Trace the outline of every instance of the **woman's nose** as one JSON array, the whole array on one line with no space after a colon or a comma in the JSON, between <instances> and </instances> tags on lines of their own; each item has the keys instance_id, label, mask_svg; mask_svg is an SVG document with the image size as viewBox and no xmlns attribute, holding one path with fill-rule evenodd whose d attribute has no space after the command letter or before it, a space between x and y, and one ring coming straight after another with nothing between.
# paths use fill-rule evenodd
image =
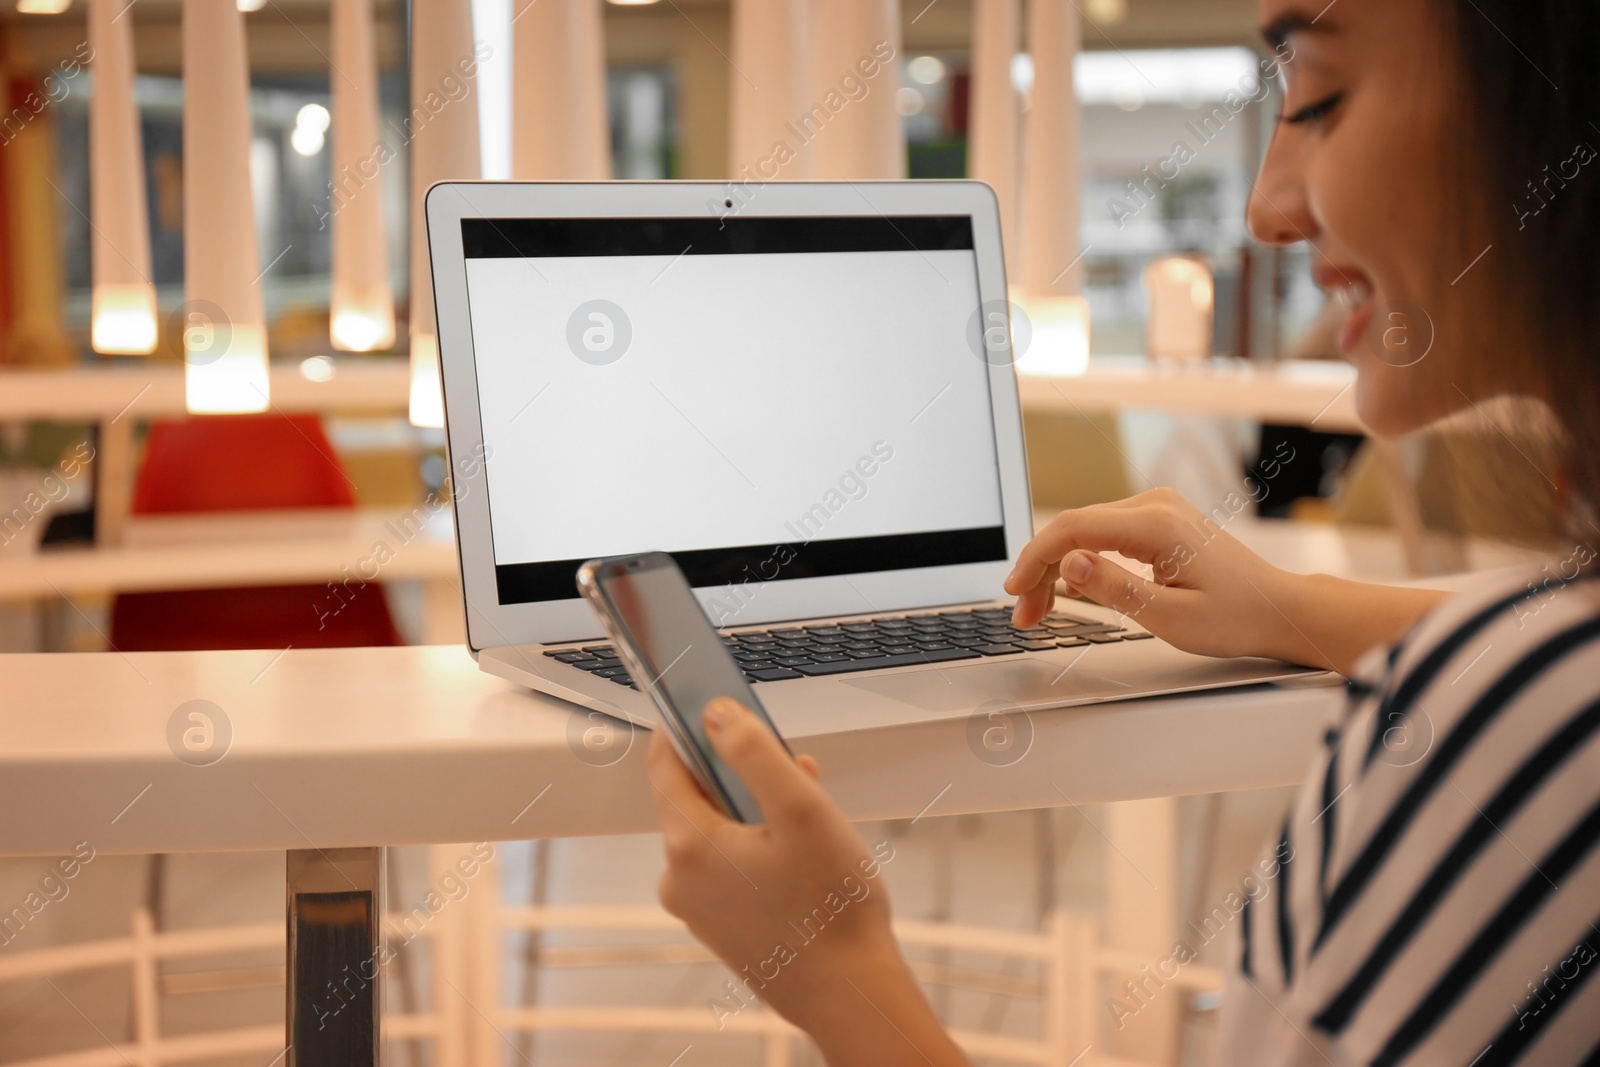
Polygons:
<instances>
[{"instance_id":1,"label":"woman's nose","mask_svg":"<svg viewBox=\"0 0 1600 1067\"><path fill-rule=\"evenodd\" d=\"M1251 235L1260 243L1272 246L1282 246L1314 238L1318 232L1315 219L1309 208L1301 146L1292 142L1299 139L1273 136L1247 202L1246 221Z\"/></svg>"}]
</instances>

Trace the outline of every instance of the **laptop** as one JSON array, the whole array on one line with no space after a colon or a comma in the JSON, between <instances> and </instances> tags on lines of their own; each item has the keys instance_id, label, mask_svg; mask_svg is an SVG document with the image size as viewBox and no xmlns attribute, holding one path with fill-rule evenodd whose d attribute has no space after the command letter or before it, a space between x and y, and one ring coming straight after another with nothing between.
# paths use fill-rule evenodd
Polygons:
<instances>
[{"instance_id":1,"label":"laptop","mask_svg":"<svg viewBox=\"0 0 1600 1067\"><path fill-rule=\"evenodd\" d=\"M995 194L981 182L830 183L440 183L427 192L426 209L468 643L483 671L647 727L656 712L629 677L573 583L577 567L589 558L661 549L673 555L779 728L795 736L1267 682L1316 673L1263 659L1210 659L1178 651L1110 611L1073 601L1031 630L1014 630L1000 583L1034 530L1021 419L1007 323L1007 292Z\"/></svg>"}]
</instances>

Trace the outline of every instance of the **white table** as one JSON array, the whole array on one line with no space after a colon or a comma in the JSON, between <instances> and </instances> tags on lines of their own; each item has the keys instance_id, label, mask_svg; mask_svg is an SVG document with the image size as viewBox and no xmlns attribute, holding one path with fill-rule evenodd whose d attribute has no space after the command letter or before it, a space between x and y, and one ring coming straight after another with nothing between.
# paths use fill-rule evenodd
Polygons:
<instances>
[{"instance_id":1,"label":"white table","mask_svg":"<svg viewBox=\"0 0 1600 1067\"><path fill-rule=\"evenodd\" d=\"M450 506L421 504L412 509L319 509L150 516L129 519L121 544L33 549L19 539L0 549L0 600L31 600L144 591L336 582L373 572L376 544L388 550L375 580L387 583L415 581L422 589L421 632L425 641L439 643L461 639L462 629L459 574Z\"/></svg>"},{"instance_id":2,"label":"white table","mask_svg":"<svg viewBox=\"0 0 1600 1067\"><path fill-rule=\"evenodd\" d=\"M331 891L362 898L368 919L382 913L382 845L646 832L657 825L643 771L645 736L616 733L611 755L597 759L580 738L594 723L563 703L481 673L461 647L0 656L10 713L0 725L0 855L66 854L81 840L103 853L286 849L291 959L375 936L359 930L299 934L304 902ZM802 722L779 722L798 750L819 758L829 790L855 819L908 818L1208 793L1294 783L1343 697L1340 687L1232 690L1032 713L1033 745L1010 767L994 767L973 754L966 717L848 734L818 732ZM1229 529L1277 559L1332 571L1391 572L1400 561L1378 538L1241 520ZM1124 853L1142 844L1141 871L1177 854L1173 801L1154 799L1121 808L1105 831ZM1137 948L1170 932L1150 917L1173 914L1174 880L1163 876L1159 888L1125 875L1109 887L1138 921L1112 922L1112 942ZM194 700L210 701L211 749L192 753L177 740ZM291 971L291 1005L300 980L317 990L349 960L324 952L325 970Z\"/></svg>"},{"instance_id":3,"label":"white table","mask_svg":"<svg viewBox=\"0 0 1600 1067\"><path fill-rule=\"evenodd\" d=\"M99 653L0 656L9 714L0 719L0 809L18 816L0 824L0 854L48 853L86 838L112 852L298 848L625 833L654 827L637 748L611 767L597 768L578 759L569 744L571 706L481 673L461 646L121 654ZM801 748L822 759L830 788L857 819L917 816L930 802L941 815L1286 785L1299 776L1324 719L1339 702L1337 688L1226 691L1035 713L1036 747L1019 764L999 770L974 758L966 743L964 719L846 734L818 734L803 723L781 723ZM1393 534L1240 517L1227 530L1270 560L1292 569L1410 584ZM220 705L233 727L233 744L221 761L200 769L181 762L166 743L166 725L178 705L197 698ZM175 561L200 559L207 524L231 519L173 521L162 548ZM291 557L324 549L281 539L263 542L251 568L282 556L279 581L301 576ZM434 541L417 540L412 567L441 566L455 554L434 528ZM1480 545L1472 558L1477 568L1509 567L1532 557L1524 551ZM22 589L24 579L0 566L0 580ZM355 513L352 529L387 521ZM1450 589L1471 580L1461 577L1425 583Z\"/></svg>"},{"instance_id":4,"label":"white table","mask_svg":"<svg viewBox=\"0 0 1600 1067\"><path fill-rule=\"evenodd\" d=\"M176 361L134 361L101 364L87 364L66 368L0 370L0 422L27 421L93 422L182 417L185 413L184 366ZM409 375L406 360L389 357L341 357L333 360L333 377L321 382L307 378L295 363L275 363L270 366L269 391L272 408L286 412L325 411L335 409L405 411L408 403Z\"/></svg>"},{"instance_id":5,"label":"white table","mask_svg":"<svg viewBox=\"0 0 1600 1067\"><path fill-rule=\"evenodd\" d=\"M1024 410L1081 414L1093 411L1150 410L1306 426L1327 432L1365 432L1354 404L1354 370L1348 363L1325 361L1294 361L1262 366L1235 361L1194 364L1156 364L1142 357L1096 355L1083 375L1070 377L1018 375L1019 390Z\"/></svg>"},{"instance_id":6,"label":"white table","mask_svg":"<svg viewBox=\"0 0 1600 1067\"><path fill-rule=\"evenodd\" d=\"M85 840L107 853L319 848L646 832L656 825L643 772L645 732L615 764L599 767L578 757L574 729L588 724L571 706L481 673L459 645L392 648L178 653L57 653L3 657L10 714L0 721L0 855L58 854ZM998 769L979 760L968 746L966 716L930 724L845 734L813 734L801 723L781 723L798 747L822 761L828 786L852 817L869 819L1016 809L1271 786L1295 781L1342 692L1339 688L1231 691L1033 713L1034 747L1014 765ZM190 765L168 745L168 726L177 708L197 699L220 707L216 745L231 732L225 755L209 766Z\"/></svg>"},{"instance_id":7,"label":"white table","mask_svg":"<svg viewBox=\"0 0 1600 1067\"><path fill-rule=\"evenodd\" d=\"M103 546L121 545L128 517L136 463L134 431L139 421L185 416L184 368L181 363L151 360L82 365L63 369L17 369L0 371L0 423L43 421L92 423L96 428L96 541ZM409 372L405 359L348 357L331 360L332 376L320 382L304 376L297 364L275 363L269 369L270 411L281 413L345 411L404 412L408 406Z\"/></svg>"}]
</instances>

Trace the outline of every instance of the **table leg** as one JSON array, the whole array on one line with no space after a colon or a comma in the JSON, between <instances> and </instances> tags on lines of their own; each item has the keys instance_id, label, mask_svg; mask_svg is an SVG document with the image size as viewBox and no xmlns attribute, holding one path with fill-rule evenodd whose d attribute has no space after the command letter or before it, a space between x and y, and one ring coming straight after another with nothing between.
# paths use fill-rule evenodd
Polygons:
<instances>
[{"instance_id":1,"label":"table leg","mask_svg":"<svg viewBox=\"0 0 1600 1067\"><path fill-rule=\"evenodd\" d=\"M383 907L383 849L377 848L290 850L286 862L286 897L288 945L286 1023L288 1047L286 1067L376 1067L379 1061L381 1011L380 978L385 952L381 938Z\"/></svg>"},{"instance_id":2,"label":"table leg","mask_svg":"<svg viewBox=\"0 0 1600 1067\"><path fill-rule=\"evenodd\" d=\"M1138 973L1113 975L1109 1006L1116 1017L1111 1049L1117 1057L1138 1063L1173 1064L1178 1059L1184 990L1166 987L1155 971L1162 960L1170 956L1178 939L1177 876L1178 807L1176 798L1164 797L1107 804L1105 837L1112 850L1105 856L1105 877L1108 945L1149 961L1148 969Z\"/></svg>"},{"instance_id":3,"label":"table leg","mask_svg":"<svg viewBox=\"0 0 1600 1067\"><path fill-rule=\"evenodd\" d=\"M462 593L459 579L453 574L445 577L427 579L422 582L422 597L421 644L462 644L466 639L462 607Z\"/></svg>"},{"instance_id":4,"label":"table leg","mask_svg":"<svg viewBox=\"0 0 1600 1067\"><path fill-rule=\"evenodd\" d=\"M99 547L119 546L123 541L131 505L136 462L134 437L135 421L132 415L101 423L99 427L95 463L95 539Z\"/></svg>"}]
</instances>

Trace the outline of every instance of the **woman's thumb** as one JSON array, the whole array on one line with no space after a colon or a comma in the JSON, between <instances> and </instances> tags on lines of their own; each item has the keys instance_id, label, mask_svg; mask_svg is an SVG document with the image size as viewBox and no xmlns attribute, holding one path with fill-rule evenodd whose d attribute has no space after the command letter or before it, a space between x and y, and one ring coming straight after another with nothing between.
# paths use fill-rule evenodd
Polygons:
<instances>
[{"instance_id":1,"label":"woman's thumb","mask_svg":"<svg viewBox=\"0 0 1600 1067\"><path fill-rule=\"evenodd\" d=\"M718 756L740 778L770 821L799 802L810 800L816 782L799 767L779 737L755 714L731 698L717 698L706 706L703 717L709 739Z\"/></svg>"}]
</instances>

